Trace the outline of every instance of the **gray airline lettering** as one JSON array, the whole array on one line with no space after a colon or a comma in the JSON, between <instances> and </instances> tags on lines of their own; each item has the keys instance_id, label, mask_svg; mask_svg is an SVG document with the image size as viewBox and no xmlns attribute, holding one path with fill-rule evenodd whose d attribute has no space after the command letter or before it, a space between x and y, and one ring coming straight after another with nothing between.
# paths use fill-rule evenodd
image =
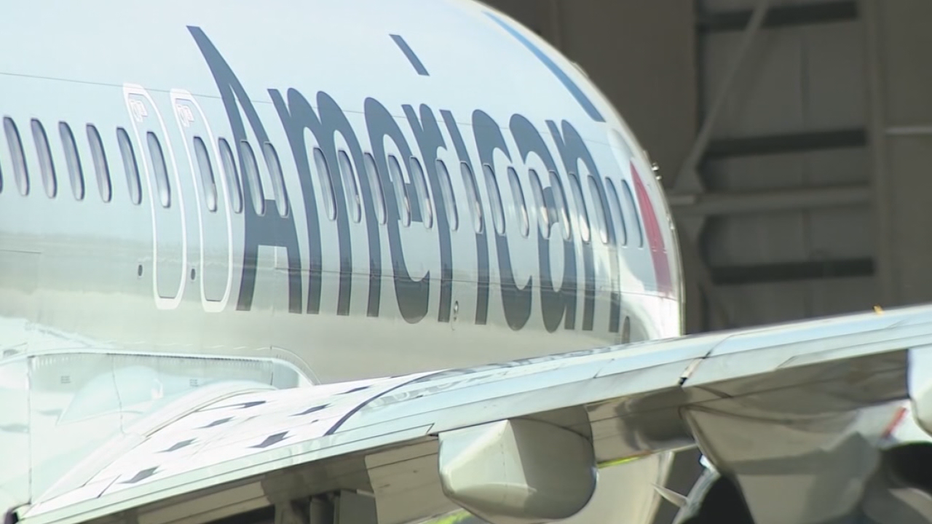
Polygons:
<instances>
[{"instance_id":1,"label":"gray airline lettering","mask_svg":"<svg viewBox=\"0 0 932 524\"><path fill-rule=\"evenodd\" d=\"M278 91L270 92L272 99L289 141L304 199L306 216L310 266L308 270L309 278L306 311L310 314L318 314L321 309L321 298L323 265L321 239L321 229L314 186L310 166L310 152L304 139L304 129L309 128L318 130L319 120L310 105L300 93L294 90L288 90L289 102L287 106Z\"/></svg>"},{"instance_id":2,"label":"gray airline lettering","mask_svg":"<svg viewBox=\"0 0 932 524\"><path fill-rule=\"evenodd\" d=\"M437 321L450 322L453 294L454 261L450 226L437 170L438 151L448 149L437 118L429 106L402 106L420 152L415 155L396 119L380 101L368 97L364 103L365 122L380 187L372 187L370 176L364 176L366 157L355 130L336 101L327 93L317 92L317 110L293 87L284 94L275 88L268 91L289 142L300 183L307 224L309 261L306 305L302 304L303 276L293 212L282 218L272 200L265 203L266 212L246 204L243 265L237 310L250 310L255 287L259 246L279 246L288 253L289 313L321 313L322 266L321 220L314 189L306 130L311 132L333 174L339 169L336 135L343 137L357 171L367 231L369 264L367 316L378 317L381 309L382 249L376 198L384 201L392 277L398 310L407 323L419 323L429 312L431 271L420 278L411 277L400 232L401 214L397 189L406 189L411 222L423 220L422 199L409 196L417 193L410 161L421 158L436 209L437 237L440 260L440 297ZM571 197L577 209L586 209L567 179L564 183L554 157L537 128L524 115L512 115L508 128L517 146L520 162L535 156L544 164L546 172L528 174L534 200L548 213L547 227L540 223L537 228L539 294L543 326L551 333L560 328L575 330L578 295L576 259L578 246L583 262L583 330L593 331L597 291L591 238L585 243L566 215ZM507 234L489 233L482 213L478 228L474 228L476 252L476 324L487 324L490 298L489 235L494 238L500 279L501 301L507 325L513 330L521 330L531 318L534 277L523 283L516 282ZM237 146L247 139L243 113L257 139L264 144L268 136L242 85L218 50L200 28L188 27L218 86ZM472 129L478 153L478 166L472 162L456 119L448 109L439 111L461 166L449 170L452 178L468 169L476 183L483 179L488 190L494 192L482 169L489 165L495 175L493 155L497 149L512 163L513 159L500 127L488 113L477 109L472 116ZM340 267L336 314L349 316L353 275L352 229L342 176L331 176L336 212ZM566 173L574 177L580 162L594 181L602 209L609 210L601 173L581 136L569 122L546 121ZM622 306L618 237L612 220L607 220L611 283L609 331L618 333ZM563 274L559 284L553 277L550 259L551 239L563 245ZM397 166L389 166L388 140L401 155ZM251 177L243 176L245 194L252 196ZM409 184L393 178L402 175L397 168L408 171ZM563 231L561 239L555 236L558 222ZM589 183L587 178L579 178L580 188ZM479 209L486 209L477 193ZM240 150L240 165L247 161Z\"/></svg>"},{"instance_id":3,"label":"gray airline lettering","mask_svg":"<svg viewBox=\"0 0 932 524\"><path fill-rule=\"evenodd\" d=\"M576 171L577 162L581 162L589 172L589 176L595 182L602 209L609 210L603 179L597 166L579 133L570 123L564 120L561 133L554 122L548 120L548 126L569 174ZM619 256L614 221L606 219L609 246L611 255L609 259L611 275L611 289L609 327L610 332L618 333L621 314L621 300ZM592 330L594 321L595 283L591 244L596 242L595 235L591 234L590 242L584 247L585 281L586 286L583 321L583 330ZM587 182L580 172L579 181L584 188Z\"/></svg>"},{"instance_id":4,"label":"gray airline lettering","mask_svg":"<svg viewBox=\"0 0 932 524\"><path fill-rule=\"evenodd\" d=\"M395 193L397 187L405 187L404 179L397 181L392 178L403 174L389 170L385 141L390 139L400 151L402 159L399 163L402 170L408 170L409 179L413 180L414 175L410 171L409 159L413 158L413 153L395 119L381 103L371 97L365 100L365 116L377 172L382 180L382 186L386 196L387 226L393 271L396 301L403 318L410 323L417 323L426 316L429 303L430 271L418 280L412 279L406 263L399 227L401 220L398 204L402 199ZM408 199L413 211L415 199ZM411 194L410 187L407 194Z\"/></svg>"},{"instance_id":5,"label":"gray airline lettering","mask_svg":"<svg viewBox=\"0 0 932 524\"><path fill-rule=\"evenodd\" d=\"M495 240L499 267L503 309L507 323L512 330L520 330L527 322L531 314L533 279L529 277L526 283L520 287L516 284L513 270L507 236L493 230L492 235ZM511 162L511 157L499 126L488 114L477 109L473 114L472 123L479 155L479 159L484 171L487 167L494 168L493 154L495 150L500 150ZM488 194L499 189L484 175L486 182Z\"/></svg>"},{"instance_id":6,"label":"gray airline lettering","mask_svg":"<svg viewBox=\"0 0 932 524\"><path fill-rule=\"evenodd\" d=\"M437 196L442 194L441 184L437 170L438 149L445 148L445 143L438 124L432 110L427 105L421 105L419 117L411 105L404 105L403 108L416 140L424 162L424 166L433 195ZM450 322L453 288L453 265L451 231L445 199L435 196L434 203L436 210L437 228L441 266L440 299L438 315L438 322Z\"/></svg>"},{"instance_id":7,"label":"gray airline lettering","mask_svg":"<svg viewBox=\"0 0 932 524\"><path fill-rule=\"evenodd\" d=\"M570 223L562 222L562 227L569 229L568 239L563 239L564 272L559 290L555 289L550 259L550 240L553 227L560 215L555 208L550 178L556 178L557 167L549 150L539 132L527 118L521 115L512 115L510 125L510 129L517 145L521 158L526 162L531 154L538 156L545 166L547 173L537 173L539 183L544 187L542 204L550 214L550 231L542 231L538 227L538 252L541 306L544 325L549 332L556 332L562 319L565 329L574 329L575 324L577 296L575 280L576 270L576 258ZM548 180L548 186L543 186L544 180ZM536 184L532 178L531 185Z\"/></svg>"},{"instance_id":8,"label":"gray airline lettering","mask_svg":"<svg viewBox=\"0 0 932 524\"><path fill-rule=\"evenodd\" d=\"M583 254L584 288L584 300L582 330L592 330L594 323L594 311L596 291L591 231L589 240L581 238L579 243ZM564 163L564 167L569 178L564 186L574 184L572 178L577 176L577 160L581 160L585 156L590 156L587 149L584 155L580 152L580 148L586 149L581 140L575 141L571 135L569 145L565 143L560 131L553 121L546 121L553 139L556 143L558 152ZM580 200L581 194L579 194L570 186L568 191L564 191L564 198L568 198L572 193L576 208L586 210L585 200ZM576 184L580 182L577 177Z\"/></svg>"},{"instance_id":9,"label":"gray airline lettering","mask_svg":"<svg viewBox=\"0 0 932 524\"><path fill-rule=\"evenodd\" d=\"M289 289L289 312L301 313L302 280L301 263L293 212L284 217L274 211L276 207L273 202L266 201L263 210L255 209L253 192L261 192L261 188L253 187L251 177L242 175L244 194L245 233L242 277L237 305L237 310L250 310L256 282L259 246L278 246L287 249ZM197 27L188 27L206 61L216 82L229 119L234 138L234 147L238 155L241 173L245 173L246 161L241 144L248 140L240 112L241 107L261 145L268 142L268 136L245 90L225 60L203 31ZM264 158L266 155L265 148L261 148Z\"/></svg>"},{"instance_id":10,"label":"gray airline lettering","mask_svg":"<svg viewBox=\"0 0 932 524\"><path fill-rule=\"evenodd\" d=\"M350 188L343 187L344 176L332 176L340 170L335 136L340 133L347 144L350 156L356 166L364 166L363 151L355 134L344 113L333 98L321 91L317 95L318 115L301 93L289 88L287 104L279 91L270 88L269 92L289 139L306 200L312 200L306 208L307 218L315 220L315 227L308 227L308 235L318 237L309 241L318 251L317 260L320 260L319 222L309 161L310 156L305 137L305 130L311 130L329 168L331 182L334 192L339 248L339 282L337 314L343 316L349 315L352 283L352 263L353 259L349 219L350 215L345 194ZM378 316L380 304L381 255L378 228L372 204L371 191L367 178L360 176L366 212L371 281L367 312L367 316ZM314 293L314 309L309 308L309 313L319 313L320 301L320 270L318 267L316 280L312 279L309 294Z\"/></svg>"},{"instance_id":11,"label":"gray airline lettering","mask_svg":"<svg viewBox=\"0 0 932 524\"><path fill-rule=\"evenodd\" d=\"M476 264L477 271L476 278L477 291L475 323L482 326L487 323L488 315L490 274L489 269L489 251L484 220L481 214L473 219L478 221L478 227L474 227L477 259ZM464 142L455 119L450 110L442 110L441 114L451 138L460 163L460 169L454 171L460 171L460 176L465 177L464 168L472 173L473 178L476 176ZM476 193L479 208L483 208L480 195ZM470 216L474 214L476 210L470 209ZM471 182L464 179L464 183L468 184Z\"/></svg>"}]
</instances>

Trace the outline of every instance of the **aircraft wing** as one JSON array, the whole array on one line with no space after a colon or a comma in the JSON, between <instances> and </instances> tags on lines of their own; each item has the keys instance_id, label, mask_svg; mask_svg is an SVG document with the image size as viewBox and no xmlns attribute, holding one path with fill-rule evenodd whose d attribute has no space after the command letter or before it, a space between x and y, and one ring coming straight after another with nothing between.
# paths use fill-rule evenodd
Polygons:
<instances>
[{"instance_id":1,"label":"aircraft wing","mask_svg":"<svg viewBox=\"0 0 932 524\"><path fill-rule=\"evenodd\" d=\"M932 307L927 306L610 347L493 365L331 385L244 393L192 404L176 404L159 417L140 421L62 482L71 487L55 490L18 512L23 524L105 522L132 517L138 523L201 522L277 504L301 512L291 501L323 493L343 493L346 511L373 511L381 524L407 522L465 507L492 521L522 522L569 515L588 501L595 481L595 466L697 443L720 471L786 458L783 468L825 467L811 457L828 457L859 442L856 437L886 423L859 414L911 397L915 416L928 429L929 410L919 383L909 376L932 343Z\"/></svg>"}]
</instances>

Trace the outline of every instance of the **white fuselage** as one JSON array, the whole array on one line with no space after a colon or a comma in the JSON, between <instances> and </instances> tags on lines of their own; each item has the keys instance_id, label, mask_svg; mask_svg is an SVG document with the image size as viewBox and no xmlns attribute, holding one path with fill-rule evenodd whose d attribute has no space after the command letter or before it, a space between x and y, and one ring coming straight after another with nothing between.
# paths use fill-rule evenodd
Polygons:
<instances>
[{"instance_id":1,"label":"white fuselage","mask_svg":"<svg viewBox=\"0 0 932 524\"><path fill-rule=\"evenodd\" d=\"M57 7L56 17L39 17L40 7L19 7L0 20L0 36L9 50L43 32L68 45L25 46L0 62L2 113L17 128L26 161L21 169L9 147L0 156L0 281L2 313L131 351L233 355L284 354L323 381L477 364L642 339L680 334L679 263L663 194L640 147L608 103L570 63L523 28L471 2L334 3L271 2L256 6L209 2L148 7L107 4ZM196 140L201 142L215 181L204 184ZM99 132L105 164L99 165L86 126ZM33 119L44 128L51 155L49 169L37 131ZM92 32L85 31L100 13L117 22ZM73 162L60 123L71 129L78 157ZM229 172L221 142L232 145L236 175ZM425 74L419 74L402 47L414 54ZM479 199L472 198L468 172L472 173ZM123 129L132 153L120 148Z\"/></svg>"},{"instance_id":2,"label":"white fuselage","mask_svg":"<svg viewBox=\"0 0 932 524\"><path fill-rule=\"evenodd\" d=\"M0 156L0 391L10 409L0 417L0 438L8 451L10 468L0 475L0 503L36 497L87 452L173 396L210 383L236 380L285 387L482 364L682 334L681 269L672 219L646 154L612 107L577 68L530 31L483 5L466 0L198 2L92 2L32 2L5 9L0 21L0 117L4 117Z\"/></svg>"}]
</instances>

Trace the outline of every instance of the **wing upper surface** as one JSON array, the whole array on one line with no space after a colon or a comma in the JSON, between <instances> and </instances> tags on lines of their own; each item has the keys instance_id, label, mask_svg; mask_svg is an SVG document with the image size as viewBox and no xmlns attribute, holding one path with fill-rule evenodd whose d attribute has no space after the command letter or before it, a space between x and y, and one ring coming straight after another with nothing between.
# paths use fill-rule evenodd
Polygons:
<instances>
[{"instance_id":1,"label":"wing upper surface","mask_svg":"<svg viewBox=\"0 0 932 524\"><path fill-rule=\"evenodd\" d=\"M794 421L829 413L843 413L908 397L909 352L932 344L932 307L925 306L754 329L701 335L583 351L487 366L312 387L251 392L204 403L170 420L125 437L135 439L127 450L72 488L38 500L20 515L27 524L102 519L128 509L149 517L146 522L194 522L216 517L220 513L173 513L170 508L197 501L200 509L229 504L232 496L238 503L255 506L273 504L277 492L294 491L296 478L306 490L352 489L376 495L380 522L403 522L450 510L437 484L437 434L504 419L531 418L566 428L591 439L597 462L607 462L695 443L697 437L683 411L686 407L767 421Z\"/></svg>"}]
</instances>

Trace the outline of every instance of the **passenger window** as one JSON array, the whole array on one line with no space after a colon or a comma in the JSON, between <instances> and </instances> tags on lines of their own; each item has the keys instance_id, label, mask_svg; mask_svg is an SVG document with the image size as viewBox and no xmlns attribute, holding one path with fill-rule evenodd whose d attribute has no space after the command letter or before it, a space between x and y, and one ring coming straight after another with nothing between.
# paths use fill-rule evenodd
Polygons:
<instances>
[{"instance_id":1,"label":"passenger window","mask_svg":"<svg viewBox=\"0 0 932 524\"><path fill-rule=\"evenodd\" d=\"M64 122L59 122L59 128L60 136L62 141L67 165L73 193L76 200L80 201L84 199L85 193L85 182L76 143L72 132L69 125Z\"/></svg>"},{"instance_id":2,"label":"passenger window","mask_svg":"<svg viewBox=\"0 0 932 524\"><path fill-rule=\"evenodd\" d=\"M218 142L220 150L221 158L227 190L229 195L233 212L237 214L243 212L243 195L241 182L232 148L224 138L220 138Z\"/></svg>"},{"instance_id":3,"label":"passenger window","mask_svg":"<svg viewBox=\"0 0 932 524\"><path fill-rule=\"evenodd\" d=\"M623 191L626 205L625 208L629 209L629 215L631 218L631 222L638 235L638 247L643 247L644 237L639 215L637 206L632 192L629 185L626 180L622 180Z\"/></svg>"},{"instance_id":4,"label":"passenger window","mask_svg":"<svg viewBox=\"0 0 932 524\"><path fill-rule=\"evenodd\" d=\"M30 187L29 182L28 171L25 160L25 157L21 140L17 127L11 118L5 116L4 121L4 127L8 145L12 159L16 184L19 191L22 196L28 196Z\"/></svg>"},{"instance_id":5,"label":"passenger window","mask_svg":"<svg viewBox=\"0 0 932 524\"><path fill-rule=\"evenodd\" d=\"M514 168L509 167L507 171L511 190L514 198L516 212L520 229L521 235L526 238L529 234L529 217L525 199L521 185L516 172Z\"/></svg>"},{"instance_id":6,"label":"passenger window","mask_svg":"<svg viewBox=\"0 0 932 524\"><path fill-rule=\"evenodd\" d=\"M344 192L348 210L354 222L360 222L361 218L361 202L357 183L352 163L348 155L345 151L341 150L338 153L338 160L344 186Z\"/></svg>"},{"instance_id":7,"label":"passenger window","mask_svg":"<svg viewBox=\"0 0 932 524\"><path fill-rule=\"evenodd\" d=\"M500 192L495 174L492 168L487 164L483 164L483 171L490 199L490 205L492 212L493 225L497 234L503 235L505 226L504 213Z\"/></svg>"},{"instance_id":8,"label":"passenger window","mask_svg":"<svg viewBox=\"0 0 932 524\"><path fill-rule=\"evenodd\" d=\"M584 198L578 177L574 174L570 172L569 176L571 188L576 203L577 217L577 221L579 225L580 235L584 243L590 242L590 226L587 207Z\"/></svg>"},{"instance_id":9,"label":"passenger window","mask_svg":"<svg viewBox=\"0 0 932 524\"><path fill-rule=\"evenodd\" d=\"M396 195L396 202L399 215L402 225L406 227L410 225L411 219L410 203L401 167L398 161L393 155L388 155L388 161L389 173L393 183Z\"/></svg>"},{"instance_id":10,"label":"passenger window","mask_svg":"<svg viewBox=\"0 0 932 524\"><path fill-rule=\"evenodd\" d=\"M131 202L137 205L141 203L142 195L138 166L131 141L127 132L122 128L118 128L117 131L119 147L121 151L122 159L126 175L129 193Z\"/></svg>"},{"instance_id":11,"label":"passenger window","mask_svg":"<svg viewBox=\"0 0 932 524\"><path fill-rule=\"evenodd\" d=\"M568 206L566 199L566 195L561 181L555 172L550 171L551 187L555 206L557 210L563 231L563 236L564 240L569 240L571 236L571 230Z\"/></svg>"},{"instance_id":12,"label":"passenger window","mask_svg":"<svg viewBox=\"0 0 932 524\"><path fill-rule=\"evenodd\" d=\"M156 182L160 203L163 208L169 208L171 204L171 188L168 176L166 163L160 143L156 135L151 131L147 133L147 144L149 152L150 162Z\"/></svg>"},{"instance_id":13,"label":"passenger window","mask_svg":"<svg viewBox=\"0 0 932 524\"><path fill-rule=\"evenodd\" d=\"M257 215L264 216L265 212L265 199L264 190L261 183L257 161L252 148L247 140L241 140L239 146L241 157L243 161L243 169L245 178L248 182L254 209Z\"/></svg>"},{"instance_id":14,"label":"passenger window","mask_svg":"<svg viewBox=\"0 0 932 524\"><path fill-rule=\"evenodd\" d=\"M419 162L415 157L411 157L410 162L410 167L415 188L418 194L416 197L420 199L421 205L421 216L424 227L430 229L433 223L433 215L432 204L428 190L423 170Z\"/></svg>"},{"instance_id":15,"label":"passenger window","mask_svg":"<svg viewBox=\"0 0 932 524\"><path fill-rule=\"evenodd\" d=\"M283 174L279 158L273 145L269 142L265 142L263 145L265 159L272 181L274 196L280 217L287 217L289 213L289 209L287 196L285 188Z\"/></svg>"},{"instance_id":16,"label":"passenger window","mask_svg":"<svg viewBox=\"0 0 932 524\"><path fill-rule=\"evenodd\" d=\"M88 124L86 130L96 174L97 183L100 195L103 202L110 202L112 197L112 186L109 169L102 140L95 126Z\"/></svg>"},{"instance_id":17,"label":"passenger window","mask_svg":"<svg viewBox=\"0 0 932 524\"><path fill-rule=\"evenodd\" d=\"M329 168L323 153L319 148L315 148L313 153L316 168L320 184L321 197L324 203L328 219L335 220L336 216L336 210L335 201L330 174Z\"/></svg>"},{"instance_id":18,"label":"passenger window","mask_svg":"<svg viewBox=\"0 0 932 524\"><path fill-rule=\"evenodd\" d=\"M43 126L37 119L32 119L31 124L31 128L36 145L41 173L46 194L50 198L54 198L57 194L57 181L52 160L48 139Z\"/></svg>"},{"instance_id":19,"label":"passenger window","mask_svg":"<svg viewBox=\"0 0 932 524\"><path fill-rule=\"evenodd\" d=\"M193 140L194 147L201 180L201 184L203 191L205 205L210 212L216 212L218 207L218 196L216 183L208 151L204 142L200 137L195 136Z\"/></svg>"},{"instance_id":20,"label":"passenger window","mask_svg":"<svg viewBox=\"0 0 932 524\"><path fill-rule=\"evenodd\" d=\"M611 212L617 219L620 226L617 230L620 236L619 240L621 245L627 245L627 236L626 223L621 206L619 197L614 184L611 179L606 178L605 181L608 201Z\"/></svg>"},{"instance_id":21,"label":"passenger window","mask_svg":"<svg viewBox=\"0 0 932 524\"><path fill-rule=\"evenodd\" d=\"M437 171L440 184L440 188L444 202L445 212L450 229L454 231L458 230L458 212L456 207L455 198L449 174L447 169L443 161L439 159L436 162Z\"/></svg>"},{"instance_id":22,"label":"passenger window","mask_svg":"<svg viewBox=\"0 0 932 524\"><path fill-rule=\"evenodd\" d=\"M365 153L364 159L365 169L369 181L370 189L372 192L373 205L378 223L385 224L386 220L386 215L384 195L380 177L379 177L376 165L371 154Z\"/></svg>"},{"instance_id":23,"label":"passenger window","mask_svg":"<svg viewBox=\"0 0 932 524\"><path fill-rule=\"evenodd\" d=\"M599 187L596 179L590 174L588 180L590 189L590 193L594 202L594 207L597 217L598 226L600 231L600 237L603 244L608 244L609 241L608 226L606 211L605 197Z\"/></svg>"},{"instance_id":24,"label":"passenger window","mask_svg":"<svg viewBox=\"0 0 932 524\"><path fill-rule=\"evenodd\" d=\"M533 196L537 210L539 229L540 234L544 238L549 238L550 234L550 216L544 196L542 185L535 170L531 169L529 175Z\"/></svg>"},{"instance_id":25,"label":"passenger window","mask_svg":"<svg viewBox=\"0 0 932 524\"><path fill-rule=\"evenodd\" d=\"M466 188L467 196L473 222L476 233L482 233L484 229L484 222L482 212L481 203L479 196L478 186L473 173L468 165L464 161L461 165L461 173L464 180L464 184Z\"/></svg>"}]
</instances>

